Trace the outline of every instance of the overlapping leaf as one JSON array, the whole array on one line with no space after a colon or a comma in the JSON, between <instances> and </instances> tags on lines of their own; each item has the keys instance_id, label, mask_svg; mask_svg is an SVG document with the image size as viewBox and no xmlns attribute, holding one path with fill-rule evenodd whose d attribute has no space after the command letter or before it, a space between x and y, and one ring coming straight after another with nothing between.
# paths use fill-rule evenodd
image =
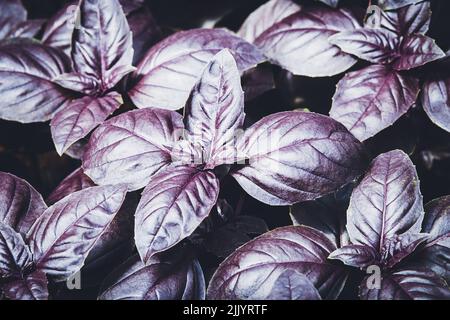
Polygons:
<instances>
[{"instance_id":1,"label":"overlapping leaf","mask_svg":"<svg viewBox=\"0 0 450 320\"><path fill-rule=\"evenodd\" d=\"M138 256L131 258L117 269L105 280L103 292L98 299L103 300L203 300L205 297L205 281L201 267L197 260L187 257L177 257L171 253L162 257L154 256L148 261L147 265L141 262Z\"/></svg>"},{"instance_id":2,"label":"overlapping leaf","mask_svg":"<svg viewBox=\"0 0 450 320\"><path fill-rule=\"evenodd\" d=\"M336 92L333 98L333 103L330 112L330 116L343 124L356 137L362 141L366 140L391 125L405 113L406 113L416 100L419 90L418 80L412 76L395 71L387 66L379 65L374 65L349 73L338 83Z\"/></svg>"},{"instance_id":3,"label":"overlapping leaf","mask_svg":"<svg viewBox=\"0 0 450 320\"><path fill-rule=\"evenodd\" d=\"M80 3L80 27L74 29L71 53L75 72L83 74L96 79L99 81L99 91L104 92L114 86L128 73L134 70L132 63L133 58L132 37L129 26L118 0L82 0Z\"/></svg>"},{"instance_id":4,"label":"overlapping leaf","mask_svg":"<svg viewBox=\"0 0 450 320\"><path fill-rule=\"evenodd\" d=\"M340 124L328 117L314 113L302 112L282 112L265 117L247 130L238 142L239 159L246 159L249 164L235 170L232 174L246 192L258 200L273 205L284 205L314 199L334 191L352 180L359 175L364 164L364 157L361 144Z\"/></svg>"},{"instance_id":5,"label":"overlapping leaf","mask_svg":"<svg viewBox=\"0 0 450 320\"><path fill-rule=\"evenodd\" d=\"M426 36L417 34L405 38L402 43L400 50L399 57L393 64L393 68L397 70L408 70L413 69L439 59L445 57L445 53L436 45L434 40Z\"/></svg>"},{"instance_id":6,"label":"overlapping leaf","mask_svg":"<svg viewBox=\"0 0 450 320\"><path fill-rule=\"evenodd\" d=\"M123 183L129 184L129 190L136 190L146 186L153 174L163 167L171 163L171 149L183 128L182 117L177 113L171 111L150 108L139 110L131 111L115 117L100 125L92 135L83 158L83 170L94 182L101 185Z\"/></svg>"},{"instance_id":7,"label":"overlapping leaf","mask_svg":"<svg viewBox=\"0 0 450 320\"><path fill-rule=\"evenodd\" d=\"M345 9L336 9L324 7L312 7L310 8L304 8L298 12L287 17L275 24L267 30L255 40L255 44L263 50L265 54L270 60L297 75L312 76L312 77L329 76L335 75L344 71L351 67L357 61L353 57L343 52L337 47L328 41L329 37L341 31L352 30L356 29L360 27L359 23L350 11Z\"/></svg>"},{"instance_id":8,"label":"overlapping leaf","mask_svg":"<svg viewBox=\"0 0 450 320\"><path fill-rule=\"evenodd\" d=\"M332 44L337 45L342 51L356 56L361 59L374 63L381 64L388 64L398 57L398 52L397 52L401 39L396 35L388 31L380 29L358 29L360 30L341 32L329 38L329 40Z\"/></svg>"},{"instance_id":9,"label":"overlapping leaf","mask_svg":"<svg viewBox=\"0 0 450 320\"><path fill-rule=\"evenodd\" d=\"M418 3L424 1L422 0L379 0L378 3L382 9L387 10L397 9L400 8L410 5Z\"/></svg>"},{"instance_id":10,"label":"overlapping leaf","mask_svg":"<svg viewBox=\"0 0 450 320\"><path fill-rule=\"evenodd\" d=\"M9 226L0 222L0 278L4 278L13 276L17 276L21 277L24 270L27 267L32 263L32 256L30 250L22 238L20 234L17 233Z\"/></svg>"},{"instance_id":11,"label":"overlapping leaf","mask_svg":"<svg viewBox=\"0 0 450 320\"><path fill-rule=\"evenodd\" d=\"M54 204L65 197L75 192L91 187L96 186L89 177L84 174L82 168L78 168L65 178L51 193L47 198L46 202L50 205Z\"/></svg>"},{"instance_id":12,"label":"overlapping leaf","mask_svg":"<svg viewBox=\"0 0 450 320\"><path fill-rule=\"evenodd\" d=\"M361 283L359 295L361 299L368 300L435 300L450 299L450 291L446 283L433 272L422 269L403 269L384 274L381 281L381 285L379 289L375 288L369 289L367 285L367 278Z\"/></svg>"},{"instance_id":13,"label":"overlapping leaf","mask_svg":"<svg viewBox=\"0 0 450 320\"><path fill-rule=\"evenodd\" d=\"M196 84L190 95L185 111L185 116L184 120L191 139L197 144L201 145L206 154L207 167L213 168L218 165L225 163L234 163L236 159L235 143L237 130L242 129L245 116L244 109L244 94L241 87L240 80L240 75L232 55L228 50L223 50L216 55L213 59L206 67L200 79Z\"/></svg>"},{"instance_id":14,"label":"overlapping leaf","mask_svg":"<svg viewBox=\"0 0 450 320\"><path fill-rule=\"evenodd\" d=\"M128 93L137 107L141 108L154 107L175 110L184 106L191 90L198 79L203 69L216 53L227 47L232 53L241 72L251 68L264 60L264 58L259 50L251 44L223 29L195 29L193 30L179 32L163 40L151 48L138 66L134 76L135 85ZM167 82L167 78L172 80Z\"/></svg>"},{"instance_id":15,"label":"overlapping leaf","mask_svg":"<svg viewBox=\"0 0 450 320\"><path fill-rule=\"evenodd\" d=\"M191 234L208 215L217 200L219 189L219 181L211 171L202 171L194 167L183 166L173 167L172 165L154 176L144 191L140 202L136 211L135 234L137 248L142 260L147 263L154 254L170 248Z\"/></svg>"},{"instance_id":16,"label":"overlapping leaf","mask_svg":"<svg viewBox=\"0 0 450 320\"><path fill-rule=\"evenodd\" d=\"M403 7L396 10L382 11L381 16L380 23L382 27L398 35L421 34L425 34L428 30L431 18L430 1L424 1L419 3Z\"/></svg>"},{"instance_id":17,"label":"overlapping leaf","mask_svg":"<svg viewBox=\"0 0 450 320\"><path fill-rule=\"evenodd\" d=\"M419 180L414 166L406 154L399 150L396 150L382 154L373 160L366 174L352 194L347 214L347 227L351 241L354 245L364 245L381 254L387 249L388 241L400 236L413 235L420 233L424 212L419 185Z\"/></svg>"},{"instance_id":18,"label":"overlapping leaf","mask_svg":"<svg viewBox=\"0 0 450 320\"><path fill-rule=\"evenodd\" d=\"M0 172L1 189L0 190L0 223L8 225L17 231L25 235L35 221L47 208L47 206L42 198L41 194L34 189L31 185L24 180L7 173Z\"/></svg>"},{"instance_id":19,"label":"overlapping leaf","mask_svg":"<svg viewBox=\"0 0 450 320\"><path fill-rule=\"evenodd\" d=\"M13 300L48 300L49 295L47 285L47 279L45 273L39 270L37 270L29 275L22 279L16 279L5 284L2 287L4 293L7 298Z\"/></svg>"},{"instance_id":20,"label":"overlapping leaf","mask_svg":"<svg viewBox=\"0 0 450 320\"><path fill-rule=\"evenodd\" d=\"M327 258L330 253L336 249L333 243L322 233L312 228L301 226L291 226L273 230L249 242L235 251L219 266L209 284L208 299L262 299L275 292L276 296L272 295L271 298L280 298L290 294L298 283L298 280L287 285L285 280L280 281L287 276L286 272L296 271L307 276L309 280L316 288L322 298L327 299L336 298L342 289L347 276L344 267L332 264ZM304 291L310 298L309 290Z\"/></svg>"},{"instance_id":21,"label":"overlapping leaf","mask_svg":"<svg viewBox=\"0 0 450 320\"><path fill-rule=\"evenodd\" d=\"M43 271L57 280L64 280L79 270L83 265L85 259L95 243L109 225L120 208L124 199L126 191L126 185L94 187L74 193L59 201L44 212L38 219L31 229L27 236L37 268Z\"/></svg>"},{"instance_id":22,"label":"overlapping leaf","mask_svg":"<svg viewBox=\"0 0 450 320\"><path fill-rule=\"evenodd\" d=\"M0 40L10 37L11 34L13 34L19 24L25 22L27 15L27 11L23 6L20 0L9 0L0 2Z\"/></svg>"},{"instance_id":23,"label":"overlapping leaf","mask_svg":"<svg viewBox=\"0 0 450 320\"><path fill-rule=\"evenodd\" d=\"M111 92L104 96L100 97L94 97L88 96L74 100L56 114L51 121L51 126L52 136L57 152L61 155L72 145L79 140L87 136L94 128L100 124L122 104L122 99L121 95L115 92Z\"/></svg>"},{"instance_id":24,"label":"overlapping leaf","mask_svg":"<svg viewBox=\"0 0 450 320\"><path fill-rule=\"evenodd\" d=\"M63 89L56 84L52 82L53 78L57 77L61 74L70 70L70 62L63 53L56 49L33 43L19 43L15 44L4 45L0 49L0 93L3 98L0 103L0 118L27 123L43 121L49 120L58 110L69 102L72 96L67 90Z\"/></svg>"}]
</instances>

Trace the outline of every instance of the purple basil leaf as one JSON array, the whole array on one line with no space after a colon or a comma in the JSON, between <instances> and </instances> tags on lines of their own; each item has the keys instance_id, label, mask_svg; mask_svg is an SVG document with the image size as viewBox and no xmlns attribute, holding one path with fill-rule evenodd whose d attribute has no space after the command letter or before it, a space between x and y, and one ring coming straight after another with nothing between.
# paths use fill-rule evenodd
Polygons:
<instances>
[{"instance_id":1,"label":"purple basil leaf","mask_svg":"<svg viewBox=\"0 0 450 320\"><path fill-rule=\"evenodd\" d=\"M171 148L178 139L177 135L182 131L183 127L182 117L177 112L150 108L131 111L115 117L100 125L93 133L83 157L83 168L85 173L96 183L101 185L110 184L125 183L129 185L130 190L135 190L145 187L153 174L163 167L171 163Z\"/></svg>"},{"instance_id":2,"label":"purple basil leaf","mask_svg":"<svg viewBox=\"0 0 450 320\"><path fill-rule=\"evenodd\" d=\"M271 0L262 5L249 15L242 25L237 35L250 42L254 42L262 33L280 21L301 9L301 6L291 0Z\"/></svg>"},{"instance_id":3,"label":"purple basil leaf","mask_svg":"<svg viewBox=\"0 0 450 320\"><path fill-rule=\"evenodd\" d=\"M418 3L424 1L422 0L378 0L378 5L384 10L389 10L401 8L406 6Z\"/></svg>"},{"instance_id":4,"label":"purple basil leaf","mask_svg":"<svg viewBox=\"0 0 450 320\"><path fill-rule=\"evenodd\" d=\"M419 34L423 34L427 33L430 23L431 18L430 1L423 1L423 2L401 8L396 10L384 11L381 14L381 27L382 27L396 34L402 35Z\"/></svg>"},{"instance_id":5,"label":"purple basil leaf","mask_svg":"<svg viewBox=\"0 0 450 320\"><path fill-rule=\"evenodd\" d=\"M82 168L78 168L65 178L51 193L47 198L46 201L50 206L72 193L91 187L96 186L89 177L84 174Z\"/></svg>"},{"instance_id":6,"label":"purple basil leaf","mask_svg":"<svg viewBox=\"0 0 450 320\"><path fill-rule=\"evenodd\" d=\"M341 32L329 38L329 41L340 48L344 52L354 55L359 58L376 64L390 64L393 60L397 58L398 53L397 52L400 42L400 37L386 30L380 29L362 29L352 31L347 31Z\"/></svg>"},{"instance_id":7,"label":"purple basil leaf","mask_svg":"<svg viewBox=\"0 0 450 320\"><path fill-rule=\"evenodd\" d=\"M58 50L38 44L26 43L22 44L11 44L0 47L0 77L2 80L0 84L0 92L3 97L0 103L0 118L10 120L26 123L44 121L48 121L57 110L67 104L71 96L68 91L64 90L50 80L69 70L70 62L64 54Z\"/></svg>"},{"instance_id":8,"label":"purple basil leaf","mask_svg":"<svg viewBox=\"0 0 450 320\"><path fill-rule=\"evenodd\" d=\"M419 84L417 79L409 75L399 73L387 66L379 65L373 65L347 74L338 84L330 112L330 116L340 122L357 138L361 141L366 140L391 125L405 113L406 113L415 102L419 92Z\"/></svg>"},{"instance_id":9,"label":"purple basil leaf","mask_svg":"<svg viewBox=\"0 0 450 320\"><path fill-rule=\"evenodd\" d=\"M33 259L30 250L19 233L16 232L9 226L0 222L0 279L15 276L21 277L24 269L30 265L31 265Z\"/></svg>"},{"instance_id":10,"label":"purple basil leaf","mask_svg":"<svg viewBox=\"0 0 450 320\"><path fill-rule=\"evenodd\" d=\"M314 284L309 280L307 276L297 271L289 269L279 275L278 279L275 280L272 288L270 292L263 300L321 300L320 294L314 286Z\"/></svg>"},{"instance_id":11,"label":"purple basil leaf","mask_svg":"<svg viewBox=\"0 0 450 320\"><path fill-rule=\"evenodd\" d=\"M394 236L393 238L386 239L385 244L381 251L381 259L384 263L385 268L391 268L397 264L413 252L414 252L419 245L423 242L427 240L428 236L427 234L406 234L398 236Z\"/></svg>"},{"instance_id":12,"label":"purple basil leaf","mask_svg":"<svg viewBox=\"0 0 450 320\"><path fill-rule=\"evenodd\" d=\"M450 132L450 75L443 75L441 76L437 75L426 80L423 87L422 96L422 102L423 108L432 122L441 128L449 132Z\"/></svg>"},{"instance_id":13,"label":"purple basil leaf","mask_svg":"<svg viewBox=\"0 0 450 320\"><path fill-rule=\"evenodd\" d=\"M6 297L11 300L48 300L49 295L47 285L48 282L45 274L42 270L38 270L22 279L15 279L3 285L2 289Z\"/></svg>"},{"instance_id":14,"label":"purple basil leaf","mask_svg":"<svg viewBox=\"0 0 450 320\"><path fill-rule=\"evenodd\" d=\"M24 180L7 173L0 172L1 189L0 192L0 222L11 227L22 234L26 234L35 221L47 208L47 207L40 193L36 191L33 187Z\"/></svg>"},{"instance_id":15,"label":"purple basil leaf","mask_svg":"<svg viewBox=\"0 0 450 320\"><path fill-rule=\"evenodd\" d=\"M367 278L365 278L361 284L359 294L360 298L364 300L431 300L450 299L450 291L446 283L433 272L425 269L404 269L385 274L382 277L380 289L368 289L367 282Z\"/></svg>"},{"instance_id":16,"label":"purple basil leaf","mask_svg":"<svg viewBox=\"0 0 450 320\"><path fill-rule=\"evenodd\" d=\"M38 219L31 229L27 236L37 268L43 271L57 280L64 280L79 270L83 265L85 259L96 242L111 222L122 204L126 193L126 185L110 186L93 187L76 192L64 198L46 210Z\"/></svg>"},{"instance_id":17,"label":"purple basil leaf","mask_svg":"<svg viewBox=\"0 0 450 320\"><path fill-rule=\"evenodd\" d=\"M104 92L113 87L127 74L134 70L132 66L133 55L132 40L132 35L127 21L118 0L81 0L80 5L80 26L74 30L72 41L72 49L71 53L75 71L99 80L99 92Z\"/></svg>"},{"instance_id":18,"label":"purple basil leaf","mask_svg":"<svg viewBox=\"0 0 450 320\"><path fill-rule=\"evenodd\" d=\"M356 245L364 245L369 247L380 254L384 252L388 240L398 236L414 235L420 233L424 212L417 173L413 164L407 155L403 151L395 150L380 155L373 160L366 174L358 185L353 191L347 213L347 228L352 243Z\"/></svg>"},{"instance_id":19,"label":"purple basil leaf","mask_svg":"<svg viewBox=\"0 0 450 320\"><path fill-rule=\"evenodd\" d=\"M450 196L445 196L436 199L426 204L425 209L426 214L423 223L422 228L423 232L427 232L429 235L427 242L424 246L419 248L414 256L414 264L431 269L440 276L450 283L450 271L448 267L450 263Z\"/></svg>"},{"instance_id":20,"label":"purple basil leaf","mask_svg":"<svg viewBox=\"0 0 450 320\"><path fill-rule=\"evenodd\" d=\"M126 262L115 270L105 281L103 291L99 298L101 300L205 300L205 282L202 269L199 263L196 259L174 255L172 253L162 256L153 256L150 260L147 265L141 262L138 256L131 258Z\"/></svg>"},{"instance_id":21,"label":"purple basil leaf","mask_svg":"<svg viewBox=\"0 0 450 320\"><path fill-rule=\"evenodd\" d=\"M78 8L78 1L73 1L68 3L53 16L49 20L46 24L43 34L42 39L41 38L43 44L63 50L66 55L70 56L72 34L75 26L76 20L76 16Z\"/></svg>"},{"instance_id":22,"label":"purple basil leaf","mask_svg":"<svg viewBox=\"0 0 450 320\"><path fill-rule=\"evenodd\" d=\"M328 259L336 259L340 260L345 264L353 267L360 268L365 268L370 265L376 264L379 260L378 253L372 248L368 246L362 245L348 245L334 251L329 255Z\"/></svg>"},{"instance_id":23,"label":"purple basil leaf","mask_svg":"<svg viewBox=\"0 0 450 320\"><path fill-rule=\"evenodd\" d=\"M195 29L191 30L178 32L160 42L150 49L139 65L133 76L136 84L129 94L135 105L140 108L155 107L173 110L179 109L185 105L191 91L205 67L215 54L226 48L230 49L236 61L239 70L243 72L264 61L264 57L256 47L231 33L223 29ZM167 79L172 79L168 83Z\"/></svg>"},{"instance_id":24,"label":"purple basil leaf","mask_svg":"<svg viewBox=\"0 0 450 320\"><path fill-rule=\"evenodd\" d=\"M301 202L290 207L290 215L294 226L295 225L303 225L311 227L324 233L338 248L349 244L348 234L346 230L346 212L337 208L337 203L333 202L329 205L319 199L318 200Z\"/></svg>"},{"instance_id":25,"label":"purple basil leaf","mask_svg":"<svg viewBox=\"0 0 450 320\"><path fill-rule=\"evenodd\" d=\"M342 125L330 118L322 115L306 112L282 112L267 116L249 128L238 142L237 147L239 153L238 159L247 159L250 163L236 170L232 174L245 191L258 200L271 205L286 205L308 200L312 200L336 190L352 180L361 173L364 162L362 146Z\"/></svg>"},{"instance_id":26,"label":"purple basil leaf","mask_svg":"<svg viewBox=\"0 0 450 320\"><path fill-rule=\"evenodd\" d=\"M150 182L143 192L141 200L136 211L135 232L136 246L143 262L147 263L154 254L170 248L191 234L209 214L217 200L219 189L219 181L211 171L201 171L194 167L182 166L169 166L152 177Z\"/></svg>"},{"instance_id":27,"label":"purple basil leaf","mask_svg":"<svg viewBox=\"0 0 450 320\"><path fill-rule=\"evenodd\" d=\"M14 31L18 24L24 22L27 18L27 11L23 6L20 0L4 0L0 2L0 39L4 39L10 36Z\"/></svg>"},{"instance_id":28,"label":"purple basil leaf","mask_svg":"<svg viewBox=\"0 0 450 320\"><path fill-rule=\"evenodd\" d=\"M329 76L338 74L346 70L356 63L356 59L345 53L341 52L339 48L331 44L328 40L330 36L342 31L354 30L360 27L358 22L351 12L345 9L336 9L325 7L314 7L312 8L303 8L297 13L291 15L272 26L256 39L255 44L262 49L266 56L273 62L297 75L316 77Z\"/></svg>"},{"instance_id":29,"label":"purple basil leaf","mask_svg":"<svg viewBox=\"0 0 450 320\"><path fill-rule=\"evenodd\" d=\"M238 249L223 262L216 271L210 282L208 290L208 299L263 299L274 290L274 285L277 285L278 296L285 296L293 289L289 286L283 288L284 280L281 284L278 280L282 274L290 270L304 274L317 289L323 299L333 299L338 297L345 283L347 275L343 267L331 263L327 258L336 248L332 242L321 232L311 228L302 226L291 226L273 230L249 242Z\"/></svg>"},{"instance_id":30,"label":"purple basil leaf","mask_svg":"<svg viewBox=\"0 0 450 320\"><path fill-rule=\"evenodd\" d=\"M241 87L239 70L233 57L229 50L225 49L217 54L208 64L204 70L199 80L195 85L186 104L184 122L191 139L202 146L206 153L207 168L212 168L225 163L231 164L235 162L236 153L234 149L237 130L241 130L243 125L245 116L244 109L244 94Z\"/></svg>"},{"instance_id":31,"label":"purple basil leaf","mask_svg":"<svg viewBox=\"0 0 450 320\"><path fill-rule=\"evenodd\" d=\"M51 128L52 136L57 152L61 155L73 144L86 136L96 127L105 121L107 117L111 115L123 102L121 95L115 92L111 92L104 96L98 97L86 96L82 98L74 100L65 107L55 114L51 122Z\"/></svg>"},{"instance_id":32,"label":"purple basil leaf","mask_svg":"<svg viewBox=\"0 0 450 320\"><path fill-rule=\"evenodd\" d=\"M98 81L94 78L84 75L84 74L72 72L73 73L65 73L53 79L53 81L64 88L82 93L86 95L90 95L95 96L98 90L99 90L99 86Z\"/></svg>"},{"instance_id":33,"label":"purple basil leaf","mask_svg":"<svg viewBox=\"0 0 450 320\"><path fill-rule=\"evenodd\" d=\"M423 35L416 34L406 37L403 39L400 50L400 56L393 64L393 68L397 70L409 70L424 65L428 63L445 57L445 53L438 47L433 39Z\"/></svg>"},{"instance_id":34,"label":"purple basil leaf","mask_svg":"<svg viewBox=\"0 0 450 320\"><path fill-rule=\"evenodd\" d=\"M275 88L275 81L274 76L271 65L266 64L264 65L260 65L257 67L247 71L242 75L242 86L244 91L245 101L249 101L254 99L258 97L264 93Z\"/></svg>"},{"instance_id":35,"label":"purple basil leaf","mask_svg":"<svg viewBox=\"0 0 450 320\"><path fill-rule=\"evenodd\" d=\"M160 40L162 35L161 31L151 13L147 8L144 8L130 13L127 17L128 22L131 30L133 34L133 43L134 53L133 64L137 64L143 57L150 47Z\"/></svg>"}]
</instances>

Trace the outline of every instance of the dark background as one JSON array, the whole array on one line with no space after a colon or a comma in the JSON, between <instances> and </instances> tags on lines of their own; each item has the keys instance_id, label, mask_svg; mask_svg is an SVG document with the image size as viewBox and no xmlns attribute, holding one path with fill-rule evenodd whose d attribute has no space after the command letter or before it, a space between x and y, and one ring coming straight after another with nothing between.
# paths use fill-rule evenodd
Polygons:
<instances>
[{"instance_id":1,"label":"dark background","mask_svg":"<svg viewBox=\"0 0 450 320\"><path fill-rule=\"evenodd\" d=\"M432 124L419 104L392 126L366 142L372 156L397 148L402 149L410 155L418 171L425 202L442 195L450 194L450 134ZM22 124L0 120L0 171L12 173L27 180L45 196L68 174L80 165L79 161L64 156L60 158L54 150L48 123ZM275 78L276 88L251 101L246 103L247 124L251 124L266 115L281 111L303 108L328 115L336 84L343 75L329 78L309 78L294 76L275 66L269 66L272 70ZM247 16L265 0L150 0L146 3L166 36L178 30L201 27L205 21L216 21L216 26L237 30ZM288 207L273 207L265 205L247 196L233 179L226 177L222 180L221 197L226 199L233 208L240 207L241 214L251 215L263 218L271 229L280 226L291 224ZM432 1L433 16L429 34L445 52L450 48L450 0ZM62 7L65 1L47 0L23 0L29 12L29 18L48 18ZM206 253L200 258L207 278L221 260ZM357 7L364 11L369 1L342 1L345 4ZM297 1L302 4L315 1ZM362 67L361 63L353 68ZM343 296L349 298L353 296Z\"/></svg>"}]
</instances>

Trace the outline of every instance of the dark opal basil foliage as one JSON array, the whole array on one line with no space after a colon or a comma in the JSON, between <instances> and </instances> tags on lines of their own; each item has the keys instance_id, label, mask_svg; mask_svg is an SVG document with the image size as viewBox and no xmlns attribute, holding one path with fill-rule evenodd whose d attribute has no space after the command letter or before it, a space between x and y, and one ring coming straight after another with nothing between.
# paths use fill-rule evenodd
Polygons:
<instances>
[{"instance_id":1,"label":"dark opal basil foliage","mask_svg":"<svg viewBox=\"0 0 450 320\"><path fill-rule=\"evenodd\" d=\"M450 2L442 0L379 1L283 0L255 1L111 0L37 1L0 0L0 300L94 299L105 300L202 300L206 299L289 300L354 299L371 300L450 300L450 32Z\"/></svg>"}]
</instances>

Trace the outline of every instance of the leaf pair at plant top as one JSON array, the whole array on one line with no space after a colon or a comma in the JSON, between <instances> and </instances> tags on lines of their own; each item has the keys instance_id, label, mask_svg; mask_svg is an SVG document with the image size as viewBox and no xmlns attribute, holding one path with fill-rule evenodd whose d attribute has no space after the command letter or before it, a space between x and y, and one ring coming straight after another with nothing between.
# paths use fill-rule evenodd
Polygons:
<instances>
[{"instance_id":1,"label":"leaf pair at plant top","mask_svg":"<svg viewBox=\"0 0 450 320\"><path fill-rule=\"evenodd\" d=\"M290 0L271 0L261 6L248 17L239 30L239 34L245 39L253 43L263 51L270 61L297 75L315 77L332 76L345 71L355 64L357 60L349 54L342 51L336 46L329 42L330 37L340 32L358 29L362 27L355 15L351 10L343 8L334 8L317 4L301 6ZM336 1L322 1L334 7L338 6Z\"/></svg>"},{"instance_id":2,"label":"leaf pair at plant top","mask_svg":"<svg viewBox=\"0 0 450 320\"><path fill-rule=\"evenodd\" d=\"M366 174L352 192L347 213L347 230L349 241L342 241L342 224L329 217L325 220L319 210L306 210L305 215L295 217L301 222L310 225L286 227L269 232L238 249L219 266L209 285L208 296L214 299L234 298L245 299L262 299L266 297L310 299L325 298L337 298L344 285L350 270L336 263L331 259L338 259L349 265L365 269L370 266L378 266L381 270L379 288L369 286L371 277L367 276L361 283L359 295L363 299L450 299L450 290L445 282L449 280L448 265L450 261L448 197L437 199L427 206L427 214L424 221L424 212L417 174L413 165L405 153L396 150L381 155L374 159ZM292 282L285 281L285 274L303 274L296 276ZM320 216L315 219L311 216L306 218L306 214L311 215L317 212ZM335 213L330 210L327 215Z\"/></svg>"},{"instance_id":3,"label":"leaf pair at plant top","mask_svg":"<svg viewBox=\"0 0 450 320\"><path fill-rule=\"evenodd\" d=\"M161 108L178 109L184 106L186 100L202 69L217 52L224 48L231 48L242 72L265 60L256 47L227 31L219 29L198 29L177 33L154 46L144 56L143 52L153 43L155 36L149 34L146 29L155 30L156 26L148 21L152 16L144 11L128 13L128 21L118 0L103 0L89 1L83 0L78 3L66 5L46 26L41 44L29 41L10 43L0 47L0 72L4 80L0 85L0 91L6 98L0 104L0 118L28 123L51 120L51 132L58 154L67 152L75 157L74 144L86 137L94 128L105 121L123 102L122 96L127 94L138 107L156 106ZM119 86L118 82L135 70L128 80ZM143 56L137 69L131 65ZM62 50L70 53L71 59L67 59ZM170 86L166 83L168 78L173 79ZM67 44L71 38L71 47ZM134 48L139 51L134 54Z\"/></svg>"},{"instance_id":4,"label":"leaf pair at plant top","mask_svg":"<svg viewBox=\"0 0 450 320\"><path fill-rule=\"evenodd\" d=\"M20 0L9 0L0 2L0 42L15 38L32 38L36 36L42 28L45 21L40 19L27 20L28 12L24 7Z\"/></svg>"},{"instance_id":5,"label":"leaf pair at plant top","mask_svg":"<svg viewBox=\"0 0 450 320\"><path fill-rule=\"evenodd\" d=\"M0 209L0 274L1 284L0 288L8 299L37 300L48 298L47 277L55 281L64 281L81 269L91 250L109 227L124 200L127 190L125 185L91 187L68 195L48 208L39 193L25 181L9 174L0 173L2 184L0 195L2 205Z\"/></svg>"},{"instance_id":6,"label":"leaf pair at plant top","mask_svg":"<svg viewBox=\"0 0 450 320\"><path fill-rule=\"evenodd\" d=\"M129 112L113 118L102 125L93 133L83 159L83 171L98 184L127 183L130 190L136 190L146 186L136 213L135 232L137 248L144 262L148 262L153 254L168 249L192 233L208 215L217 200L219 189L219 181L212 170L218 165L233 164L238 160L246 160L249 164L234 168L231 174L247 192L258 200L274 205L283 205L316 198L337 189L357 176L364 165L364 157L361 144L341 125L327 117L313 113L289 112L274 114L264 118L248 129L237 139L236 134L242 129L244 118L244 104L239 72L234 59L227 49L218 53L206 67L200 79L192 90L186 106L184 120L178 113L157 109L145 109ZM180 135L182 129L186 127L186 134Z\"/></svg>"},{"instance_id":7,"label":"leaf pair at plant top","mask_svg":"<svg viewBox=\"0 0 450 320\"><path fill-rule=\"evenodd\" d=\"M445 57L444 52L435 44L434 40L426 36L431 18L430 3L427 1L411 5L392 11L382 12L378 26L372 27L368 25L364 28L339 33L330 38L330 43L336 45L343 51L374 64L359 70L348 73L338 84L330 112L330 116L342 123L361 141L368 139L392 124L408 111L416 101L420 90L419 81L419 75L410 72L428 63ZM438 109L443 110L448 108L445 90L439 93L435 83L426 85L424 95L424 109ZM439 84L445 88L445 78Z\"/></svg>"}]
</instances>

